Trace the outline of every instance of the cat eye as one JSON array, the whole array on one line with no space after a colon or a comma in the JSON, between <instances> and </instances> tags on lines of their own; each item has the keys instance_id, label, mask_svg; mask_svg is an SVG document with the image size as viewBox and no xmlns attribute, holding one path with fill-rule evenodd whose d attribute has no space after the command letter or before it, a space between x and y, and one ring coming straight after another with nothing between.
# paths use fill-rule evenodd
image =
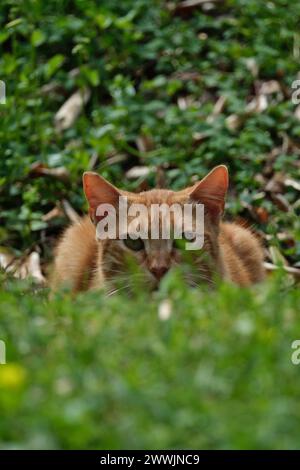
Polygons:
<instances>
[{"instance_id":1,"label":"cat eye","mask_svg":"<svg viewBox=\"0 0 300 470\"><path fill-rule=\"evenodd\" d=\"M143 248L144 250L144 243L142 239L140 238L134 239L127 237L129 238L124 239L123 241L125 246L131 250L134 251L141 251Z\"/></svg>"}]
</instances>

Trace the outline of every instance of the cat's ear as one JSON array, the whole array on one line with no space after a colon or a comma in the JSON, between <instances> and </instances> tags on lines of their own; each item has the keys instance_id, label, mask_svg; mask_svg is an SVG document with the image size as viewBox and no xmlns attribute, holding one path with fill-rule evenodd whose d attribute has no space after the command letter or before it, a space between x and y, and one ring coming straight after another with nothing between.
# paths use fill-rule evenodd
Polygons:
<instances>
[{"instance_id":1,"label":"cat's ear","mask_svg":"<svg viewBox=\"0 0 300 470\"><path fill-rule=\"evenodd\" d=\"M117 188L116 188L102 177L96 173L92 172L85 172L83 175L83 187L85 195L89 204L89 211L91 218L94 222L97 220L96 213L98 207L102 204L109 204L115 206L118 204L119 198L121 195Z\"/></svg>"},{"instance_id":2,"label":"cat's ear","mask_svg":"<svg viewBox=\"0 0 300 470\"><path fill-rule=\"evenodd\" d=\"M204 178L193 186L189 195L192 200L204 204L206 209L213 217L218 219L222 214L224 210L226 193L228 188L229 180L228 171L226 165L221 165L216 167Z\"/></svg>"}]
</instances>

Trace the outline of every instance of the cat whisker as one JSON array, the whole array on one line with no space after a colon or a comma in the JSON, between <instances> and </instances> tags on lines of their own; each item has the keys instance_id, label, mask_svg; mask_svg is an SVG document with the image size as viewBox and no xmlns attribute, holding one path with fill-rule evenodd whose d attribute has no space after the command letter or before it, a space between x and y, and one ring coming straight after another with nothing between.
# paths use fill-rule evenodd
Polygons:
<instances>
[{"instance_id":1,"label":"cat whisker","mask_svg":"<svg viewBox=\"0 0 300 470\"><path fill-rule=\"evenodd\" d=\"M122 290L126 289L126 288L130 287L131 284L127 284L127 285L119 287L119 288L114 289L107 294L106 297L110 297L110 296L114 295Z\"/></svg>"}]
</instances>

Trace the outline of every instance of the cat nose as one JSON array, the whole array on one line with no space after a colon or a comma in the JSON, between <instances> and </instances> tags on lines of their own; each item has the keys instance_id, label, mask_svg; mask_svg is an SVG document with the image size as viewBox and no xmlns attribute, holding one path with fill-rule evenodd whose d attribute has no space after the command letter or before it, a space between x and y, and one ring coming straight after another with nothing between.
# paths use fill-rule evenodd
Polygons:
<instances>
[{"instance_id":1,"label":"cat nose","mask_svg":"<svg viewBox=\"0 0 300 470\"><path fill-rule=\"evenodd\" d=\"M169 269L169 268L165 266L161 266L159 267L155 267L151 268L151 272L155 277L155 278L159 280L166 274Z\"/></svg>"}]
</instances>

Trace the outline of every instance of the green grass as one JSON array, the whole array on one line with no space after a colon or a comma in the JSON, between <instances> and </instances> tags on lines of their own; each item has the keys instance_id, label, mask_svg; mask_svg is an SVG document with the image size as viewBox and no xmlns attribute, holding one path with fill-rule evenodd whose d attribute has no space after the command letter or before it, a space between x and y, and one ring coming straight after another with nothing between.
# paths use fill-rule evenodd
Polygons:
<instances>
[{"instance_id":1,"label":"green grass","mask_svg":"<svg viewBox=\"0 0 300 470\"><path fill-rule=\"evenodd\" d=\"M160 448L238 449L253 448L299 448L300 434L299 392L300 386L299 368L291 363L291 344L300 334L299 308L300 304L300 290L283 286L287 283L281 276L252 290L246 290L223 284L214 292L187 289L175 275L167 277L160 291L154 295L138 293L131 299L119 295L107 299L100 293L86 294L74 299L63 293L48 302L46 293L32 294L30 286L7 281L0 297L0 336L7 344L7 365L0 367L0 446L6 448ZM158 306L164 298L169 298L173 308L170 318L163 321L158 317Z\"/></svg>"}]
</instances>

